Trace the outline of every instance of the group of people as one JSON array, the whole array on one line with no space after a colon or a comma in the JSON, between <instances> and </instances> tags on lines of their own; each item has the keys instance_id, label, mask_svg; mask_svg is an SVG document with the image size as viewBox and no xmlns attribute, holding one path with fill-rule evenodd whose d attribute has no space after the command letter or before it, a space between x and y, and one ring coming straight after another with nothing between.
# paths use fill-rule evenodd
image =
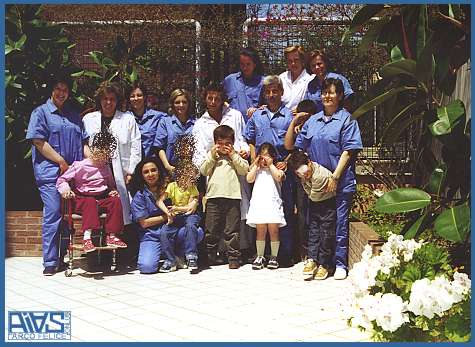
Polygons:
<instances>
[{"instance_id":1,"label":"group of people","mask_svg":"<svg viewBox=\"0 0 475 347\"><path fill-rule=\"evenodd\" d=\"M288 70L279 75L264 76L258 53L252 48L242 48L239 57L239 71L228 75L222 83L209 83L201 96L207 111L199 117L193 116L191 95L185 89L177 89L171 92L167 114L147 107L145 86L136 82L127 92L127 112L120 111L124 96L118 84L104 81L95 93L96 110L82 117L67 105L71 82L64 78L53 81L51 98L32 112L26 139L31 140L34 172L43 203L43 274L51 275L63 269L64 245L59 245L60 233L64 233L60 207L62 199L73 199L75 211L83 215L84 252L96 250L90 235L100 228L99 208L107 211L105 226L107 244L122 248L129 246L120 233L124 231L138 234L137 266L141 273L170 272L189 267L191 273L200 272L199 260L208 265L228 263L230 269L238 269L243 262L252 262L252 269L288 267L304 259L303 279L324 279L333 273L335 280L347 277L349 213L355 188L355 158L362 145L358 124L350 115L352 90L346 77L328 71L330 63L324 52L314 51L307 55L301 46L291 46L284 50Z\"/></svg>"}]
</instances>

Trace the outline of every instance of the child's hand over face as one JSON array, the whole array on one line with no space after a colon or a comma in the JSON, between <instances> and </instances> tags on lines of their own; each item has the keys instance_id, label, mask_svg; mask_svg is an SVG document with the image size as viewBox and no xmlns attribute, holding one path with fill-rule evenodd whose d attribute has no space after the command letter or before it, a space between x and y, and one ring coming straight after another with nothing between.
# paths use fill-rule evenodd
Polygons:
<instances>
[{"instance_id":1,"label":"child's hand over face","mask_svg":"<svg viewBox=\"0 0 475 347\"><path fill-rule=\"evenodd\" d=\"M211 149L211 153L212 157L216 159L217 158L219 157L219 145L215 144L216 145L213 145Z\"/></svg>"},{"instance_id":2,"label":"child's hand over face","mask_svg":"<svg viewBox=\"0 0 475 347\"><path fill-rule=\"evenodd\" d=\"M232 145L230 144L225 144L225 145L221 147L221 153L225 156L231 156L234 151L234 149Z\"/></svg>"}]
</instances>

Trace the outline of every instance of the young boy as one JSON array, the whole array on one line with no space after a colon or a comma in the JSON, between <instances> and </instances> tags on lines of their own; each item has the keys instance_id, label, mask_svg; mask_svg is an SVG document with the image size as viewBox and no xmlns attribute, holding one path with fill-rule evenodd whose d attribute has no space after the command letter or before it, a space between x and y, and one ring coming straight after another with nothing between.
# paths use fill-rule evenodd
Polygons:
<instances>
[{"instance_id":1,"label":"young boy","mask_svg":"<svg viewBox=\"0 0 475 347\"><path fill-rule=\"evenodd\" d=\"M106 241L108 246L113 246L126 249L127 245L115 235L123 231L123 224L122 207L119 194L115 188L115 184L112 171L109 165L110 160L117 146L117 143L113 135L107 131L101 131L94 136L90 149L91 154L90 157L73 163L64 174L59 177L56 184L56 188L64 199L74 199L74 210L82 215L82 228L84 233L83 242L83 248L86 253L94 251L95 247L92 242L91 237L92 230L100 229L99 208L105 209L107 216L105 222L105 231L107 235ZM73 182L73 190L68 182Z\"/></svg>"},{"instance_id":2,"label":"young boy","mask_svg":"<svg viewBox=\"0 0 475 347\"><path fill-rule=\"evenodd\" d=\"M229 269L237 269L240 267L239 260L240 255L239 244L241 188L238 176L243 176L247 174L249 166L248 162L239 155L233 148L234 138L234 132L232 128L226 125L220 125L213 131L214 145L208 153L205 161L201 164L200 171L202 175L208 176L208 180L205 198L206 203L205 207L206 211L205 224L205 240L208 253L208 259L209 265L214 265L220 239L224 238L224 242L228 258Z\"/></svg>"},{"instance_id":3,"label":"young boy","mask_svg":"<svg viewBox=\"0 0 475 347\"><path fill-rule=\"evenodd\" d=\"M305 153L301 151L293 151L288 160L288 167L301 181L302 186L309 198L309 216L308 243L308 258L305 263L303 272L304 280L310 280L313 278L319 280L323 280L327 278L330 270L333 266L333 259L335 251L336 240L335 236L336 220L336 207L335 192L326 192L325 189L329 181L331 174L329 170L318 164L311 161Z\"/></svg>"}]
</instances>

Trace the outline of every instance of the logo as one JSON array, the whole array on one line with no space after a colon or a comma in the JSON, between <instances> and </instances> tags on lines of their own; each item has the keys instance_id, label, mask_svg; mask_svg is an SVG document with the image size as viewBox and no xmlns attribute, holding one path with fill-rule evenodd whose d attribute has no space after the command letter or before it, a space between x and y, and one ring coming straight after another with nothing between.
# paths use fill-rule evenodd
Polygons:
<instances>
[{"instance_id":1,"label":"logo","mask_svg":"<svg viewBox=\"0 0 475 347\"><path fill-rule=\"evenodd\" d=\"M8 311L8 340L71 340L71 311Z\"/></svg>"}]
</instances>

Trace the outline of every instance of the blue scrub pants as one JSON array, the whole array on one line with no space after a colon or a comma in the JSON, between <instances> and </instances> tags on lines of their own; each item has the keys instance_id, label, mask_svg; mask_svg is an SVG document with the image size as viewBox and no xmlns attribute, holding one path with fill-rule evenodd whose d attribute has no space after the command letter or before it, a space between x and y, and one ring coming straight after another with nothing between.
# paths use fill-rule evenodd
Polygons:
<instances>
[{"instance_id":1,"label":"blue scrub pants","mask_svg":"<svg viewBox=\"0 0 475 347\"><path fill-rule=\"evenodd\" d=\"M158 267L162 251L162 248L160 242L161 225L155 229L147 229L144 233L142 230L139 234L140 245L139 246L139 252L137 264L139 271L144 274L155 273L158 271ZM185 228L181 228L178 232L176 240L177 241L176 254L178 256L183 257L185 252ZM197 243L201 242L204 237L204 232L200 226L197 233Z\"/></svg>"},{"instance_id":2,"label":"blue scrub pants","mask_svg":"<svg viewBox=\"0 0 475 347\"><path fill-rule=\"evenodd\" d=\"M282 196L283 204L284 215L287 225L280 228L279 237L280 241L279 254L279 261L288 261L292 258L293 250L293 242L294 220L294 198L295 180L294 176L287 171L286 178L282 184L281 192Z\"/></svg>"},{"instance_id":3,"label":"blue scrub pants","mask_svg":"<svg viewBox=\"0 0 475 347\"><path fill-rule=\"evenodd\" d=\"M45 183L38 186L43 205L42 243L43 261L43 266L46 267L58 266L60 257L63 257L66 251L69 241L68 242L69 229L62 226L61 203L61 196L56 188L55 183ZM61 231L64 237L61 246L61 255L59 251L59 242Z\"/></svg>"},{"instance_id":4,"label":"blue scrub pants","mask_svg":"<svg viewBox=\"0 0 475 347\"><path fill-rule=\"evenodd\" d=\"M335 264L337 268L342 268L348 271L348 253L349 231L349 215L352 203L354 192L347 193L337 192L336 197L336 241L335 260Z\"/></svg>"},{"instance_id":5,"label":"blue scrub pants","mask_svg":"<svg viewBox=\"0 0 475 347\"><path fill-rule=\"evenodd\" d=\"M170 225L163 225L160 234L160 241L162 246L162 250L167 260L173 265L176 263L175 250L176 239L179 229L184 228L184 253L187 260L192 259L197 260L198 229L201 218L198 214L192 214L188 215L179 215L175 217L174 222Z\"/></svg>"}]
</instances>

